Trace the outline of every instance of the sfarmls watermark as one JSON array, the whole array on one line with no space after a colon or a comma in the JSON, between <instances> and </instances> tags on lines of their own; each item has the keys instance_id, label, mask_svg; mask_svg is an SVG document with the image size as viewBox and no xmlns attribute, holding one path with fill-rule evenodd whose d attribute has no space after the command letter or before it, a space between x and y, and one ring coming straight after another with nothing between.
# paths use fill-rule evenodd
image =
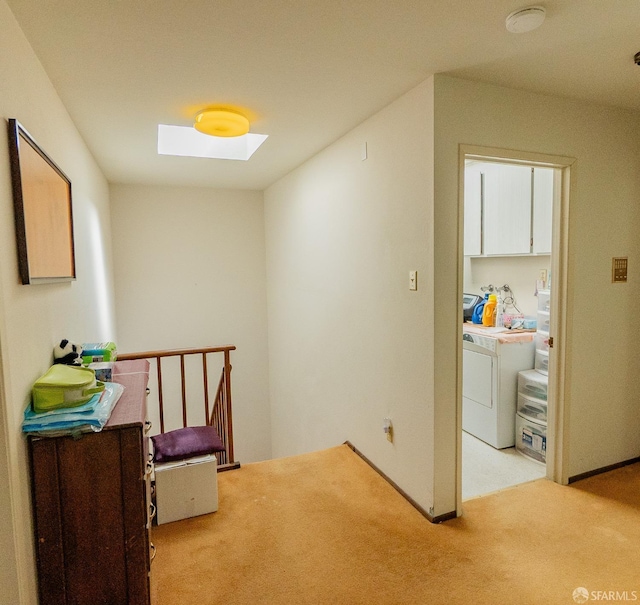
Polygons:
<instances>
[{"instance_id":1,"label":"sfarmls watermark","mask_svg":"<svg viewBox=\"0 0 640 605\"><path fill-rule=\"evenodd\" d=\"M603 590L589 590L583 587L578 587L573 592L573 601L580 604L590 601L604 601L613 602L638 601L638 591L625 591Z\"/></svg>"}]
</instances>

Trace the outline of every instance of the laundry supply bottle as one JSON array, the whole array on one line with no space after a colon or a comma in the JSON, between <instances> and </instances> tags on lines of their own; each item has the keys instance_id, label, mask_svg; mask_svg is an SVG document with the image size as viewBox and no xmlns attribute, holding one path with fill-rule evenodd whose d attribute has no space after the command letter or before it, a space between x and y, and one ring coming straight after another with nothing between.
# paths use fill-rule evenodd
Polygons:
<instances>
[{"instance_id":1,"label":"laundry supply bottle","mask_svg":"<svg viewBox=\"0 0 640 605\"><path fill-rule=\"evenodd\" d=\"M494 294L490 294L489 298L484 307L482 318L482 325L491 327L495 326L496 315L497 305L497 296Z\"/></svg>"},{"instance_id":2,"label":"laundry supply bottle","mask_svg":"<svg viewBox=\"0 0 640 605\"><path fill-rule=\"evenodd\" d=\"M505 305L501 297L498 297L496 311L494 326L498 327L504 327L504 311Z\"/></svg>"},{"instance_id":3,"label":"laundry supply bottle","mask_svg":"<svg viewBox=\"0 0 640 605\"><path fill-rule=\"evenodd\" d=\"M475 307L472 314L472 324L482 324L483 313L484 307L488 300L489 294L487 291L484 296L484 300L478 303Z\"/></svg>"}]
</instances>

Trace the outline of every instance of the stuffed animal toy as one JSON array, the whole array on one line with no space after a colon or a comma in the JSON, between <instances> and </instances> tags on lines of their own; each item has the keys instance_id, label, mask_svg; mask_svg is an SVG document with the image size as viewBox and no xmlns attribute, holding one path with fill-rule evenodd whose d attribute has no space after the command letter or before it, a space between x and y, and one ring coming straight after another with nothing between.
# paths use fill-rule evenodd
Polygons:
<instances>
[{"instance_id":1,"label":"stuffed animal toy","mask_svg":"<svg viewBox=\"0 0 640 605\"><path fill-rule=\"evenodd\" d=\"M83 350L81 345L72 343L64 338L59 344L54 347L54 364L60 364L82 366L82 354Z\"/></svg>"}]
</instances>

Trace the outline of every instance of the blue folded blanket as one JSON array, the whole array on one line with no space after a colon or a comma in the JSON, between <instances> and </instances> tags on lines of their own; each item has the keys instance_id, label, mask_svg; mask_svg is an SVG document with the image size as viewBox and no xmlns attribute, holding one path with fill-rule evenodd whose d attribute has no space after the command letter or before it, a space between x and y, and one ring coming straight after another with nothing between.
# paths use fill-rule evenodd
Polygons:
<instances>
[{"instance_id":1,"label":"blue folded blanket","mask_svg":"<svg viewBox=\"0 0 640 605\"><path fill-rule=\"evenodd\" d=\"M65 434L73 434L91 430L97 432L101 430L108 420L115 405L124 391L124 387L117 383L105 382L105 391L95 395L86 403L80 406L71 408L61 408L41 413L34 412L31 404L25 409L22 426L23 433L36 434L46 436L55 436Z\"/></svg>"}]
</instances>

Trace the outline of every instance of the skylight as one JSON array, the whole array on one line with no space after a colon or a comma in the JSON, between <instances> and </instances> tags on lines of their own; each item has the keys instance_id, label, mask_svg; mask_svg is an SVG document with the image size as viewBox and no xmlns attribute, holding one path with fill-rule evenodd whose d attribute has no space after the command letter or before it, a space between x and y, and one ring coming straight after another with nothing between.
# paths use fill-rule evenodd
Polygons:
<instances>
[{"instance_id":1,"label":"skylight","mask_svg":"<svg viewBox=\"0 0 640 605\"><path fill-rule=\"evenodd\" d=\"M221 137L207 135L197 131L192 127L158 124L158 154L166 155L211 158L248 161L254 153L266 139L268 135L250 133L236 137Z\"/></svg>"}]
</instances>

